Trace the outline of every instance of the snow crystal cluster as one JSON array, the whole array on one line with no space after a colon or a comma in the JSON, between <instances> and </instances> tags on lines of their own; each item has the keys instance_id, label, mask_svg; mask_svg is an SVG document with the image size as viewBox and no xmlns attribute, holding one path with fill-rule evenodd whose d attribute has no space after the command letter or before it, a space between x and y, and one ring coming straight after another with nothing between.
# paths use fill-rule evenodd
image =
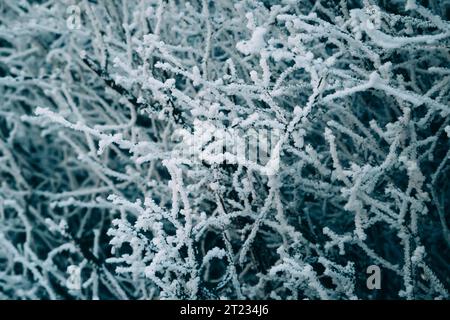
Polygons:
<instances>
[{"instance_id":1,"label":"snow crystal cluster","mask_svg":"<svg viewBox=\"0 0 450 320\"><path fill-rule=\"evenodd\" d=\"M340 0L107 0L0 0L0 299L449 299L450 221L450 2L443 0ZM381 288L367 288L368 267L375 265L381 270Z\"/></svg>"}]
</instances>

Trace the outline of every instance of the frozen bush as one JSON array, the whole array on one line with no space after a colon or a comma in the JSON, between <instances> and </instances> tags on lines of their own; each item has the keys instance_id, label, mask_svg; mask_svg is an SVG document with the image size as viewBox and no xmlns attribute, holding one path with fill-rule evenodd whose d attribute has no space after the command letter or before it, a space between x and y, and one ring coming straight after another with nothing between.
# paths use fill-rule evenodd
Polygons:
<instances>
[{"instance_id":1,"label":"frozen bush","mask_svg":"<svg viewBox=\"0 0 450 320\"><path fill-rule=\"evenodd\" d=\"M232 0L113 0L109 1L1 0L0 9L0 299L448 299L450 242L448 226L450 107L450 4L443 0L418 1ZM367 269L371 264L381 267L381 290L366 288Z\"/></svg>"}]
</instances>

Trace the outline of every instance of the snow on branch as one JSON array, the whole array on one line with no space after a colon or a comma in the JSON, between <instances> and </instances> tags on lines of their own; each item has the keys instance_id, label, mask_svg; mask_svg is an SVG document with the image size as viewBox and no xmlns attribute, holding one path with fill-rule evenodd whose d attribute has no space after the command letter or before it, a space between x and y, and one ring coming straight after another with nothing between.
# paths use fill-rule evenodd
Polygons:
<instances>
[{"instance_id":1,"label":"snow on branch","mask_svg":"<svg viewBox=\"0 0 450 320\"><path fill-rule=\"evenodd\" d=\"M446 1L402 1L246 0L225 1L121 0L100 1L2 0L0 7L0 287L0 298L20 299L448 299L448 265L450 238L448 223L450 158L450 55L450 25ZM365 290L367 267L377 265L389 280L380 291Z\"/></svg>"}]
</instances>

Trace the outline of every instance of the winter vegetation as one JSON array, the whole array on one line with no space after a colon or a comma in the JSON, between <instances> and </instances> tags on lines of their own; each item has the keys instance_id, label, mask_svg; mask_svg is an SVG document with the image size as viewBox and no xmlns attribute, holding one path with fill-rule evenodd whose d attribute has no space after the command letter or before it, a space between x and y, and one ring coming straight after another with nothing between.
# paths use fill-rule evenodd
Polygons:
<instances>
[{"instance_id":1,"label":"winter vegetation","mask_svg":"<svg viewBox=\"0 0 450 320\"><path fill-rule=\"evenodd\" d=\"M449 229L450 184L450 2L445 0L216 0L0 0L0 299L449 299L450 236ZM375 265L381 269L381 289L366 287L367 267Z\"/></svg>"}]
</instances>

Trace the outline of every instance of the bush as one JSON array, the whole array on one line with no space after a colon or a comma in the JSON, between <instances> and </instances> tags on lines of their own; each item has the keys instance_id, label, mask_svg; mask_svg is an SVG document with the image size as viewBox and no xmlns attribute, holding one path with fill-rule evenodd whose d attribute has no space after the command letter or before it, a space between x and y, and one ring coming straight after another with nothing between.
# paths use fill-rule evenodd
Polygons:
<instances>
[{"instance_id":1,"label":"bush","mask_svg":"<svg viewBox=\"0 0 450 320\"><path fill-rule=\"evenodd\" d=\"M0 176L0 299L365 299L448 299L450 234L448 228L449 185L450 7L445 1L293 1L125 0L103 1L3 0L0 5ZM366 284L368 267L375 265L381 269L381 289L371 290Z\"/></svg>"}]
</instances>

